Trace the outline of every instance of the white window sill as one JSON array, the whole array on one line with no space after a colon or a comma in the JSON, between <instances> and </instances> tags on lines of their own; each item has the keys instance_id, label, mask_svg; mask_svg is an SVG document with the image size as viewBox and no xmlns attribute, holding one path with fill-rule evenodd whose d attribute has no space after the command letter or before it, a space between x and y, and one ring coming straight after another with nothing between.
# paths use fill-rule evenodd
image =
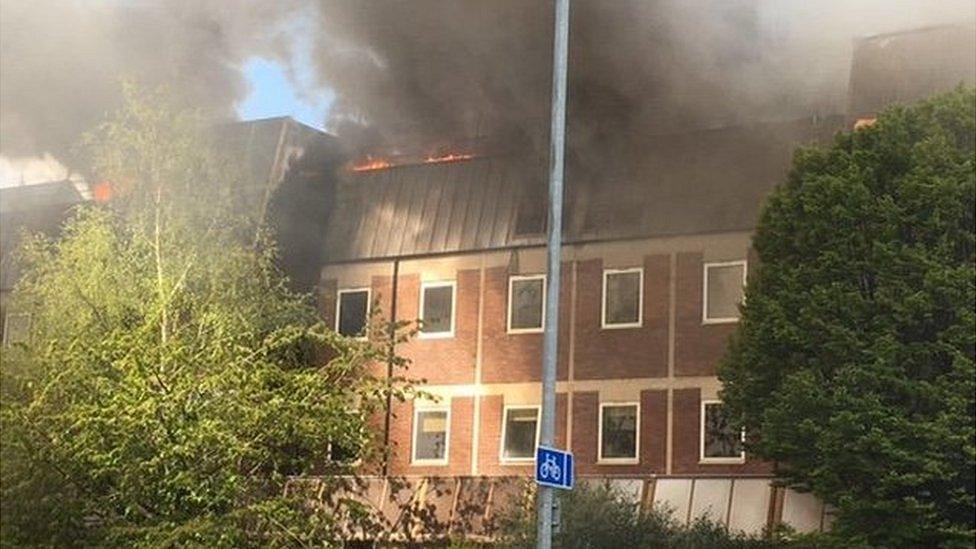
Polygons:
<instances>
[{"instance_id":1,"label":"white window sill","mask_svg":"<svg viewBox=\"0 0 976 549\"><path fill-rule=\"evenodd\" d=\"M605 324L601 325L601 329L608 330L625 329L642 328L643 326L642 322L636 322L638 323L616 324Z\"/></svg>"},{"instance_id":2,"label":"white window sill","mask_svg":"<svg viewBox=\"0 0 976 549\"><path fill-rule=\"evenodd\" d=\"M604 458L602 459L598 459L596 463L598 465L639 465L640 461L639 458Z\"/></svg>"},{"instance_id":3,"label":"white window sill","mask_svg":"<svg viewBox=\"0 0 976 549\"><path fill-rule=\"evenodd\" d=\"M415 460L410 463L411 466L445 466L449 465L448 461L444 460Z\"/></svg>"},{"instance_id":4,"label":"white window sill","mask_svg":"<svg viewBox=\"0 0 976 549\"><path fill-rule=\"evenodd\" d=\"M439 332L431 333L419 332L417 335L417 339L447 339L452 338L456 335L452 332Z\"/></svg>"},{"instance_id":5,"label":"white window sill","mask_svg":"<svg viewBox=\"0 0 976 549\"><path fill-rule=\"evenodd\" d=\"M500 460L500 465L505 466L515 466L534 465L535 459L534 457L530 458L504 458Z\"/></svg>"},{"instance_id":6,"label":"white window sill","mask_svg":"<svg viewBox=\"0 0 976 549\"><path fill-rule=\"evenodd\" d=\"M702 320L702 325L706 325L729 324L737 323L741 320L738 318L723 318L709 319L707 318Z\"/></svg>"},{"instance_id":7,"label":"white window sill","mask_svg":"<svg viewBox=\"0 0 976 549\"><path fill-rule=\"evenodd\" d=\"M744 456L740 458L703 458L699 460L699 465L717 465L722 464L729 465L744 464L746 460Z\"/></svg>"},{"instance_id":8,"label":"white window sill","mask_svg":"<svg viewBox=\"0 0 976 549\"><path fill-rule=\"evenodd\" d=\"M527 328L525 329L508 329L506 333L512 335L531 334L539 334L544 333L544 329L540 328Z\"/></svg>"}]
</instances>

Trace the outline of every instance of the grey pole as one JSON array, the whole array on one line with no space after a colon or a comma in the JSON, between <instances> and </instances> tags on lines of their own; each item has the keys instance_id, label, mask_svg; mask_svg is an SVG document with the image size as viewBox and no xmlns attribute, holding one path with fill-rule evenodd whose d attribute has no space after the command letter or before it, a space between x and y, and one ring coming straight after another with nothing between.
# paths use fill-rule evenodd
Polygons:
<instances>
[{"instance_id":1,"label":"grey pole","mask_svg":"<svg viewBox=\"0 0 976 549\"><path fill-rule=\"evenodd\" d=\"M565 127L568 54L569 12L570 0L555 0L555 27L554 32L549 177L547 269L547 283L542 382L542 400L540 445L553 446L555 430L555 396L558 340L558 321L560 286ZM540 486L537 501L537 548L550 549L552 541L552 522L553 488Z\"/></svg>"}]
</instances>

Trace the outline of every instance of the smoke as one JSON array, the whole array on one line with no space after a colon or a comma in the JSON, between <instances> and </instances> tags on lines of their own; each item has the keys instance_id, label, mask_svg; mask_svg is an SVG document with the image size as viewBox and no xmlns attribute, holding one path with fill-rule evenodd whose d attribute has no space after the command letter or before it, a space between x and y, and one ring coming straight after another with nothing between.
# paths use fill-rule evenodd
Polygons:
<instances>
[{"instance_id":1,"label":"smoke","mask_svg":"<svg viewBox=\"0 0 976 549\"><path fill-rule=\"evenodd\" d=\"M46 0L4 0L0 5L0 153L6 158L41 157L47 153L68 164L70 149L78 137L121 103L121 78L132 78L151 86L164 84L213 117L231 117L235 102L248 91L239 67L251 54L273 58L288 58L290 45L286 23L304 8L299 1L260 2L256 0L231 4L217 0L166 0L149 2Z\"/></svg>"},{"instance_id":2,"label":"smoke","mask_svg":"<svg viewBox=\"0 0 976 549\"><path fill-rule=\"evenodd\" d=\"M311 65L312 78L293 78L299 95L331 90L337 95L328 126L354 145L370 148L416 144L429 148L476 138L543 152L546 144L551 73L552 9L550 0L283 0L278 2L205 0L104 1L58 0L5 0L0 5L0 155L6 158L51 156L72 168L68 151L79 135L120 104L120 78L130 77L151 85L165 84L214 117L229 117L247 90L241 69L247 59L258 56L281 61L294 77L296 57ZM643 136L744 122L843 111L853 37L940 23L970 21L976 16L976 0L858 0L573 0L571 40L569 126L571 150L628 157L638 153Z\"/></svg>"},{"instance_id":3,"label":"smoke","mask_svg":"<svg viewBox=\"0 0 976 549\"><path fill-rule=\"evenodd\" d=\"M571 144L578 152L595 146L607 153L635 146L643 135L764 120L843 112L853 38L926 25L972 21L976 7L974 0L860 0L781 0L573 0L570 54L569 129ZM495 0L482 2L322 0L319 12L321 27L315 61L321 84L333 87L338 95L330 123L334 130L371 148L419 141L436 146L443 141L488 136L507 142L545 144L551 74L552 2L533 0Z\"/></svg>"}]
</instances>

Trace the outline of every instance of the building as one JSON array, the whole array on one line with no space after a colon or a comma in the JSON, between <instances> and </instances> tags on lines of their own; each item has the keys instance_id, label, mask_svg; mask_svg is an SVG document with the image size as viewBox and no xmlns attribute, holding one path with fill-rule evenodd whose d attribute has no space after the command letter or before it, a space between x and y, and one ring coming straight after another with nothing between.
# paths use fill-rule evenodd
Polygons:
<instances>
[{"instance_id":1,"label":"building","mask_svg":"<svg viewBox=\"0 0 976 549\"><path fill-rule=\"evenodd\" d=\"M8 310L10 294L21 274L15 253L24 232L44 234L48 236L56 235L74 207L86 201L78 187L83 184L79 181L64 180L44 183L0 188L0 314L3 346L25 339L29 332L31 318L29 312Z\"/></svg>"},{"instance_id":2,"label":"building","mask_svg":"<svg viewBox=\"0 0 976 549\"><path fill-rule=\"evenodd\" d=\"M657 137L656 152L645 159L655 177L637 186L606 172L602 181L569 184L563 250L557 397L557 445L574 451L578 476L617 479L638 497L672 505L687 518L704 513L742 530L761 531L785 496L770 487L772 467L742 452L741 433L731 430L721 412L715 370L737 321L743 286L754 259L750 251L751 233L762 199L785 174L794 146L824 139L844 124L837 116ZM417 337L396 349L412 363L405 376L426 381L425 389L440 399L395 404L391 410L389 475L410 477L531 476L538 431L545 275L544 208L534 192L545 173L525 158L498 155L345 172L335 193L335 212L328 225L320 289L325 316L342 334L359 335L374 305L386 320L423 320ZM814 515L809 528L821 528L824 510L815 502L797 510Z\"/></svg>"},{"instance_id":3,"label":"building","mask_svg":"<svg viewBox=\"0 0 976 549\"><path fill-rule=\"evenodd\" d=\"M830 511L811 496L771 485L773 466L742 452L741 433L730 429L722 414L716 367L736 326L743 285L756 262L749 244L763 198L784 177L796 145L827 141L834 132L855 127L892 102L916 100L974 80L974 26L931 27L856 40L846 114L649 137L645 154L584 171L568 160L560 305L556 445L573 450L579 477L612 480L642 503L670 505L680 521L706 515L737 529L756 532L781 520L804 532L829 527ZM422 381L436 399L395 404L390 411L388 475L413 479L414 499L434 490L448 507L444 520L451 524L459 501L487 498L483 519L492 505L484 483L500 487L500 479L531 476L538 431L545 276L545 169L541 159L475 152L444 162L373 162L345 172L338 182L327 232L319 289L324 315L341 333L356 335L375 306L386 320L421 321L418 337L396 349L412 363L405 375ZM382 511L390 507L383 497L406 498L380 477L369 501Z\"/></svg>"},{"instance_id":4,"label":"building","mask_svg":"<svg viewBox=\"0 0 976 549\"><path fill-rule=\"evenodd\" d=\"M239 205L251 219L269 218L285 237L280 240L286 270L301 279L304 272L316 270L317 256L306 252L308 245L303 235L322 232L315 211L299 206L311 203L306 195L319 190L316 185L309 186L309 180L321 181L322 163L327 163L340 150L333 136L287 117L227 123L215 126L214 137L218 150L243 167L244 178L239 189ZM29 330L29 312L8 310L10 294L21 275L14 253L24 232L56 236L74 207L92 200L111 200L111 188L97 184L89 186L83 179L75 179L0 188L0 320L0 328L4 344L26 337Z\"/></svg>"}]
</instances>

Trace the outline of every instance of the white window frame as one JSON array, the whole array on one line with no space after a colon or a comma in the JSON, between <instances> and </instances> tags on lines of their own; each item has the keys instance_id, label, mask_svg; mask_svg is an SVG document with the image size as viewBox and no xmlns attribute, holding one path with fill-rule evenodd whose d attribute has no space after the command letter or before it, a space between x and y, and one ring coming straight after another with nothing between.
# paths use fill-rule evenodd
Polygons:
<instances>
[{"instance_id":1,"label":"white window frame","mask_svg":"<svg viewBox=\"0 0 976 549\"><path fill-rule=\"evenodd\" d=\"M447 406L422 406L414 408L413 421L413 427L411 435L411 465L426 466L445 466L449 465L451 428L451 410L449 405ZM416 455L417 445L416 437L418 433L418 423L419 415L425 412L446 412L445 437L444 457L441 459L418 459Z\"/></svg>"},{"instance_id":2,"label":"white window frame","mask_svg":"<svg viewBox=\"0 0 976 549\"><path fill-rule=\"evenodd\" d=\"M512 458L505 456L505 445L507 433L507 417L510 410L524 410L528 409L535 410L536 414L536 428L534 446L536 449L539 444L540 431L541 425L541 405L503 405L501 433L499 452L500 463L503 465L515 465L533 463L535 460L535 450L532 456L527 458L519 457Z\"/></svg>"},{"instance_id":3,"label":"white window frame","mask_svg":"<svg viewBox=\"0 0 976 549\"><path fill-rule=\"evenodd\" d=\"M9 327L10 319L13 317L27 317L27 334L29 339L32 316L30 312L8 312L4 315L3 336L2 346L7 347L14 343L9 340L10 334Z\"/></svg>"},{"instance_id":4,"label":"white window frame","mask_svg":"<svg viewBox=\"0 0 976 549\"><path fill-rule=\"evenodd\" d=\"M613 465L622 464L640 464L641 412L640 402L633 402L603 402L599 403L598 424L597 455L598 453L597 464L603 464ZM635 407L636 420L635 425L635 457L625 457L605 458L602 453L603 447L603 421L604 407Z\"/></svg>"},{"instance_id":5,"label":"white window frame","mask_svg":"<svg viewBox=\"0 0 976 549\"><path fill-rule=\"evenodd\" d=\"M457 287L456 280L448 281L427 281L421 283L420 294L419 317L422 322L425 315L425 296L426 290L430 288L447 287L451 287L452 291L450 330L446 332L440 332L432 333L426 332L421 328L417 333L418 339L434 339L451 338L455 336L456 322L457 294Z\"/></svg>"},{"instance_id":6,"label":"white window frame","mask_svg":"<svg viewBox=\"0 0 976 549\"><path fill-rule=\"evenodd\" d=\"M507 327L507 333L512 334L523 334L540 333L544 332L545 326L545 317L547 293L547 278L545 274L535 274L533 275L512 275L509 277L508 292L508 304L506 313L507 319L506 323ZM513 289L515 281L522 281L524 280L542 280L542 305L541 326L537 328L512 328Z\"/></svg>"},{"instance_id":7,"label":"white window frame","mask_svg":"<svg viewBox=\"0 0 976 549\"><path fill-rule=\"evenodd\" d=\"M644 284L644 271L643 267L634 267L636 268L614 269L603 269L603 284L601 304L601 329L616 329L639 328L643 326ZM636 322L620 323L608 324L606 315L607 311L607 284L610 275L632 273L634 272L639 273L639 289L638 312L638 318Z\"/></svg>"},{"instance_id":8,"label":"white window frame","mask_svg":"<svg viewBox=\"0 0 976 549\"><path fill-rule=\"evenodd\" d=\"M341 289L337 291L335 327L335 331L338 335L340 326L341 314L342 295L349 293L356 293L365 291L367 295L366 304L366 314L364 328L364 334L361 336L345 336L358 340L368 340L368 335L369 319L371 310L372 298L371 288L366 287L354 288Z\"/></svg>"},{"instance_id":9,"label":"white window frame","mask_svg":"<svg viewBox=\"0 0 976 549\"><path fill-rule=\"evenodd\" d=\"M742 267L742 287L744 292L746 285L748 269L747 264L747 259L721 262L707 262L703 264L702 324L716 324L735 323L739 322L740 317L708 318L708 272L710 268L740 266ZM743 292L743 303L745 296Z\"/></svg>"},{"instance_id":10,"label":"white window frame","mask_svg":"<svg viewBox=\"0 0 976 549\"><path fill-rule=\"evenodd\" d=\"M705 437L706 433L705 429L706 405L723 405L722 400L713 399L701 401L700 406L699 459L699 463L704 464L743 464L746 460L746 453L744 447L739 457L705 457ZM743 444L745 440L745 430L743 429L740 436Z\"/></svg>"}]
</instances>

